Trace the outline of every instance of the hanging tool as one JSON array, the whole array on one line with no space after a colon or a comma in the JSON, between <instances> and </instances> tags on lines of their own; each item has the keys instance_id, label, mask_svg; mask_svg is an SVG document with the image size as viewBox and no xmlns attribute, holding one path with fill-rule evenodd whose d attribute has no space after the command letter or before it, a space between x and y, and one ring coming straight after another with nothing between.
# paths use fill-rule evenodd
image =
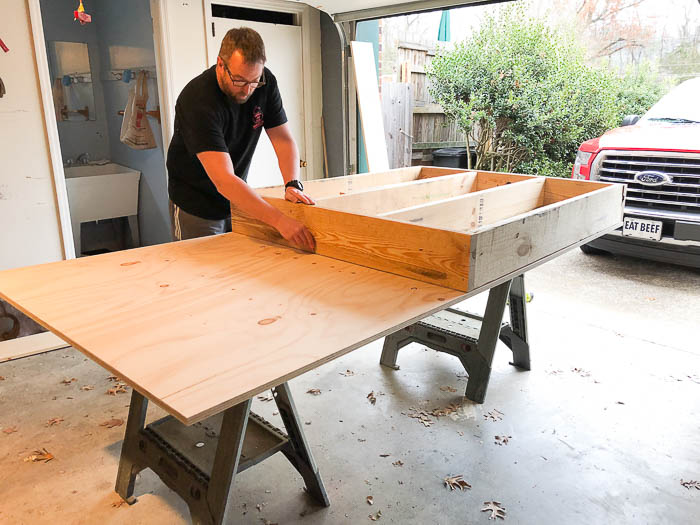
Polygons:
<instances>
[{"instance_id":1,"label":"hanging tool","mask_svg":"<svg viewBox=\"0 0 700 525\"><path fill-rule=\"evenodd\" d=\"M4 84L2 80L2 78L0 78L0 98L2 98L6 93L5 85Z\"/></svg>"},{"instance_id":2,"label":"hanging tool","mask_svg":"<svg viewBox=\"0 0 700 525\"><path fill-rule=\"evenodd\" d=\"M5 53L9 52L9 49L5 44L1 38L0 41L0 47Z\"/></svg>"},{"instance_id":3,"label":"hanging tool","mask_svg":"<svg viewBox=\"0 0 700 525\"><path fill-rule=\"evenodd\" d=\"M86 13L83 4L83 0L79 0L79 5L78 9L74 11L74 20L78 20L82 26L91 22L91 15Z\"/></svg>"}]
</instances>

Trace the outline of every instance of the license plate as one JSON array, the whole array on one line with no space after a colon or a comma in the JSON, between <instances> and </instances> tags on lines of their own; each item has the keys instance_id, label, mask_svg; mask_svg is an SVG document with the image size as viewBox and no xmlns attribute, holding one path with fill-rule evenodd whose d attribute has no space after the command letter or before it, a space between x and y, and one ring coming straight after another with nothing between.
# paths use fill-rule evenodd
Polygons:
<instances>
[{"instance_id":1,"label":"license plate","mask_svg":"<svg viewBox=\"0 0 700 525\"><path fill-rule=\"evenodd\" d=\"M622 232L624 236L656 240L660 240L662 232L662 222L630 217L624 217L623 230Z\"/></svg>"}]
</instances>

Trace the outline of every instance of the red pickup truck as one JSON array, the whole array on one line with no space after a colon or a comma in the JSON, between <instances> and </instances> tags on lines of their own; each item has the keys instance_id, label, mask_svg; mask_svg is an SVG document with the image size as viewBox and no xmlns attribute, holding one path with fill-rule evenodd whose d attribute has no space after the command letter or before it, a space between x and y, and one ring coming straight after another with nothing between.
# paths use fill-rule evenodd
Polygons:
<instances>
[{"instance_id":1,"label":"red pickup truck","mask_svg":"<svg viewBox=\"0 0 700 525\"><path fill-rule=\"evenodd\" d=\"M624 184L627 186L623 227L580 247L584 252L590 254L609 252L700 268L700 77L683 82L668 93L642 117L628 116L622 126L607 132L602 136L585 142L580 146L573 169L572 178Z\"/></svg>"}]
</instances>

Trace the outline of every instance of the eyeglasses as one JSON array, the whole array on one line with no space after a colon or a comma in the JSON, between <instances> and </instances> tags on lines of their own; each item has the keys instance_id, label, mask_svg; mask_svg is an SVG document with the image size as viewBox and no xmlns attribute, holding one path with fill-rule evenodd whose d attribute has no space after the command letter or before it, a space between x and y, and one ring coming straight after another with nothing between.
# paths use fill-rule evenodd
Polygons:
<instances>
[{"instance_id":1,"label":"eyeglasses","mask_svg":"<svg viewBox=\"0 0 700 525\"><path fill-rule=\"evenodd\" d=\"M232 83L236 87L245 87L249 85L254 89L266 85L264 70L262 76L259 81L255 82L250 82L243 80L235 79L233 75L230 70L226 64L225 60L219 55L223 65Z\"/></svg>"}]
</instances>

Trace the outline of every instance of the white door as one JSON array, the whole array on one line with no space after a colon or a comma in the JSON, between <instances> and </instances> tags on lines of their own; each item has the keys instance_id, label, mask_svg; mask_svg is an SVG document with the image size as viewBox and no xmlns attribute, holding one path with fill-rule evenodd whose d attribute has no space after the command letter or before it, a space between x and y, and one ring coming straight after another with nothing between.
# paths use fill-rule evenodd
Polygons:
<instances>
[{"instance_id":1,"label":"white door","mask_svg":"<svg viewBox=\"0 0 700 525\"><path fill-rule=\"evenodd\" d=\"M222 39L229 29L243 26L252 28L260 34L265 44L267 61L266 65L273 73L277 79L289 125L298 146L301 160L306 158L305 151L303 93L302 39L300 26L295 26L211 17L214 28L214 36L208 30L208 66L215 64ZM266 133L262 133L251 164L247 181L252 187L262 187L282 184L283 180L278 166L277 157ZM300 176L304 179L304 171L302 167Z\"/></svg>"}]
</instances>

